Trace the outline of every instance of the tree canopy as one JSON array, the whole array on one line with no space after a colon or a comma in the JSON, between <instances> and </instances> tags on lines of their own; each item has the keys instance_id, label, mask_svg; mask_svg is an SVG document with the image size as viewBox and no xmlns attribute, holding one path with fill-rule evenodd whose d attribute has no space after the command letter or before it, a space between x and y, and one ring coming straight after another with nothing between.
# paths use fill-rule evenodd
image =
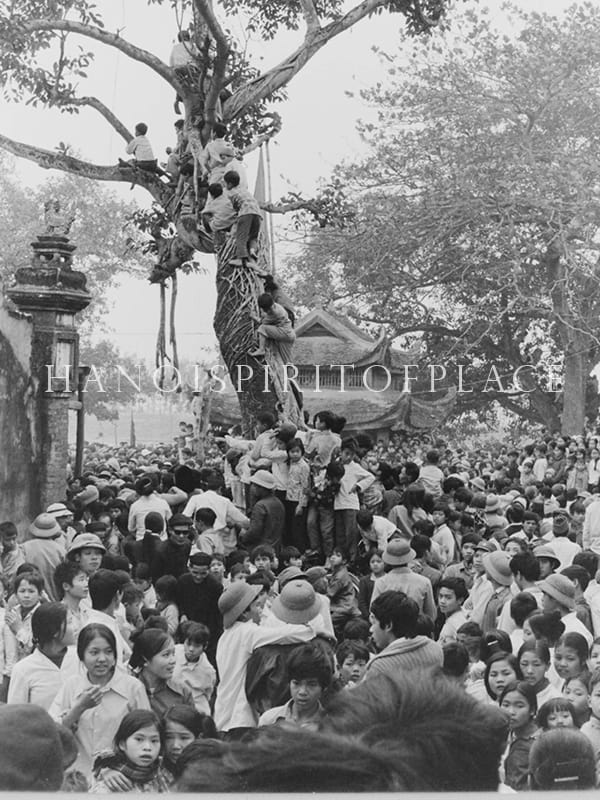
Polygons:
<instances>
[{"instance_id":1,"label":"tree canopy","mask_svg":"<svg viewBox=\"0 0 600 800\"><path fill-rule=\"evenodd\" d=\"M198 225L207 191L198 184L198 164L217 118L226 124L232 141L250 151L280 131L281 119L272 104L284 97L285 88L311 58L331 41L373 14L397 15L409 35L424 34L441 25L449 0L294 0L284 3L272 0L148 0L145 8L140 0L138 19L140 39L145 26L152 24L152 6L170 7L178 27L185 28L194 47L193 68L183 73L117 31L108 31L104 25L100 8L90 0L0 0L0 79L6 99L43 108L55 108L74 116L83 106L93 110L126 142L133 135L102 98L85 94L85 80L93 67L95 49L100 45L112 48L168 83L181 100L186 147L193 160L193 175L175 185L161 180L158 174L120 165L99 165L77 157L68 150L53 151L9 138L0 131L0 147L46 167L97 180L135 182L147 189L157 203L147 219L137 219L156 241L154 252L163 271L156 278L162 284L188 263L195 250L214 252L214 246ZM224 360L231 372L237 364L247 364L255 333L251 316L244 309L256 306L256 299L262 289L257 276L236 276L230 271L223 247L218 254L218 308L214 324ZM261 72L231 31L236 25L268 41L281 31L297 31L297 46L276 65ZM245 426L267 402L273 407L277 389L268 401L260 375L239 397ZM283 211L306 206L318 217L324 206L289 197L275 210Z\"/></svg>"},{"instance_id":2,"label":"tree canopy","mask_svg":"<svg viewBox=\"0 0 600 800\"><path fill-rule=\"evenodd\" d=\"M472 393L461 396L463 409L497 400L507 409L558 429L562 398L564 430L578 433L584 424L586 381L600 351L599 233L600 143L597 121L600 110L600 11L592 4L571 7L562 18L510 9L515 37L496 29L482 10L467 10L444 36L415 42L411 54L382 54L389 64L389 81L362 94L377 109L377 122L363 124L361 131L370 153L361 163L340 165L335 174L355 215L336 229L317 229L288 273L308 306L311 294L333 286L333 298L363 322L385 323L393 336L419 336L424 344L426 362L444 364L451 379L459 363L469 365ZM563 395L546 391L551 365L564 365ZM502 388L494 378L488 383L491 364L502 379ZM517 384L511 377L522 366Z\"/></svg>"}]
</instances>

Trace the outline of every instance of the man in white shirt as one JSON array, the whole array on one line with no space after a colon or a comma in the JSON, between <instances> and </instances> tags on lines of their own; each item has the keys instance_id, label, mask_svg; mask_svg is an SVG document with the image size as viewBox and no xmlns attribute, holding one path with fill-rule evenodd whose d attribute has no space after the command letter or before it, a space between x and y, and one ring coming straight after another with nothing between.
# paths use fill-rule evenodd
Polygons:
<instances>
[{"instance_id":1,"label":"man in white shirt","mask_svg":"<svg viewBox=\"0 0 600 800\"><path fill-rule=\"evenodd\" d=\"M366 544L368 549L375 547L383 552L386 548L389 541L397 531L396 525L385 517L375 515L371 512L363 509L358 511L356 519L358 530L363 539Z\"/></svg>"},{"instance_id":2,"label":"man in white shirt","mask_svg":"<svg viewBox=\"0 0 600 800\"><path fill-rule=\"evenodd\" d=\"M117 648L117 663L122 664L129 660L132 651L129 645L122 636L116 614L116 610L120 606L122 595L121 584L118 577L112 571L104 569L98 569L90 578L88 586L92 607L87 614L86 626L93 623L99 623L107 626L115 636Z\"/></svg>"},{"instance_id":3,"label":"man in white shirt","mask_svg":"<svg viewBox=\"0 0 600 800\"><path fill-rule=\"evenodd\" d=\"M570 540L568 536L570 526L568 518L563 514L558 513L553 517L552 526L552 532L543 537L551 546L560 562L560 570L572 564L574 556L582 551L580 546Z\"/></svg>"},{"instance_id":4,"label":"man in white shirt","mask_svg":"<svg viewBox=\"0 0 600 800\"><path fill-rule=\"evenodd\" d=\"M481 626L485 609L494 591L491 583L487 578L483 561L483 557L488 553L494 552L495 548L491 544L483 540L476 545L473 561L473 567L477 576L474 581L468 597L463 606L463 609L469 621L475 622Z\"/></svg>"},{"instance_id":5,"label":"man in white shirt","mask_svg":"<svg viewBox=\"0 0 600 800\"><path fill-rule=\"evenodd\" d=\"M220 492L222 483L220 476L215 474L208 477L206 482L207 490L199 494L192 495L184 509L184 515L193 519L196 511L201 508L209 508L213 510L216 516L213 529L221 534L223 541L225 554L231 552L236 547L236 534L229 530L233 525L245 530L250 526L250 519L238 509L231 500L222 496Z\"/></svg>"}]
</instances>

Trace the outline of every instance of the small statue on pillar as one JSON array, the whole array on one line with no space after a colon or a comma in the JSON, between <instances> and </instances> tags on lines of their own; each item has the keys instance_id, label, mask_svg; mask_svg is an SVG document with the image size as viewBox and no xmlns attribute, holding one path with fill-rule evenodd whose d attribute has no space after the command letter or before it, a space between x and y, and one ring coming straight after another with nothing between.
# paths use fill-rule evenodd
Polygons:
<instances>
[{"instance_id":1,"label":"small statue on pillar","mask_svg":"<svg viewBox=\"0 0 600 800\"><path fill-rule=\"evenodd\" d=\"M51 237L68 237L71 227L75 219L75 214L71 208L63 210L62 211L60 201L56 199L50 199L45 202L44 207L44 218L46 225L44 235Z\"/></svg>"}]
</instances>

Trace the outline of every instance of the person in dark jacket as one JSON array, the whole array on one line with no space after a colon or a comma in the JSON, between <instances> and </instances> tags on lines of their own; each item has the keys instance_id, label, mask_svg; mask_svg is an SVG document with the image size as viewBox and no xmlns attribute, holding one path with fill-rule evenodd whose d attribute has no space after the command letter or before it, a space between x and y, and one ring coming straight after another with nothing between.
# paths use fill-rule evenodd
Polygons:
<instances>
[{"instance_id":1,"label":"person in dark jacket","mask_svg":"<svg viewBox=\"0 0 600 800\"><path fill-rule=\"evenodd\" d=\"M190 557L189 564L190 572L180 576L178 580L176 596L180 615L180 623L191 621L202 623L209 627L210 637L206 652L210 661L214 663L217 641L222 631L222 618L218 606L218 600L223 590L222 586L210 573L211 556L204 553L196 553Z\"/></svg>"},{"instance_id":2,"label":"person in dark jacket","mask_svg":"<svg viewBox=\"0 0 600 800\"><path fill-rule=\"evenodd\" d=\"M164 575L171 575L177 578L186 573L191 546L189 538L192 526L192 520L182 514L176 514L168 522L169 538L158 546L151 564L151 571L153 582Z\"/></svg>"},{"instance_id":3,"label":"person in dark jacket","mask_svg":"<svg viewBox=\"0 0 600 800\"><path fill-rule=\"evenodd\" d=\"M274 495L275 479L271 473L265 470L259 470L251 477L252 490L258 498L252 509L249 528L244 532L240 534L240 542L246 549L261 544L267 544L272 546L277 554L280 550L285 526L285 509L283 503Z\"/></svg>"}]
</instances>

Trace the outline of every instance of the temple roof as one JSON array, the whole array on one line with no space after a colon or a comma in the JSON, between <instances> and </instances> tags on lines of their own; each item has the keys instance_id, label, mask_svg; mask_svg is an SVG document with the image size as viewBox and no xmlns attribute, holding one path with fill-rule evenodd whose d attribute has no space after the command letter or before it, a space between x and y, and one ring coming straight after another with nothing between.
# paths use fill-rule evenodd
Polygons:
<instances>
[{"instance_id":1,"label":"temple roof","mask_svg":"<svg viewBox=\"0 0 600 800\"><path fill-rule=\"evenodd\" d=\"M353 364L361 366L375 363L399 368L412 362L412 354L391 347L385 329L381 326L378 338L374 339L358 327L346 317L317 307L299 321L296 328L296 341L294 345L294 363L298 366L304 366L338 364Z\"/></svg>"}]
</instances>

